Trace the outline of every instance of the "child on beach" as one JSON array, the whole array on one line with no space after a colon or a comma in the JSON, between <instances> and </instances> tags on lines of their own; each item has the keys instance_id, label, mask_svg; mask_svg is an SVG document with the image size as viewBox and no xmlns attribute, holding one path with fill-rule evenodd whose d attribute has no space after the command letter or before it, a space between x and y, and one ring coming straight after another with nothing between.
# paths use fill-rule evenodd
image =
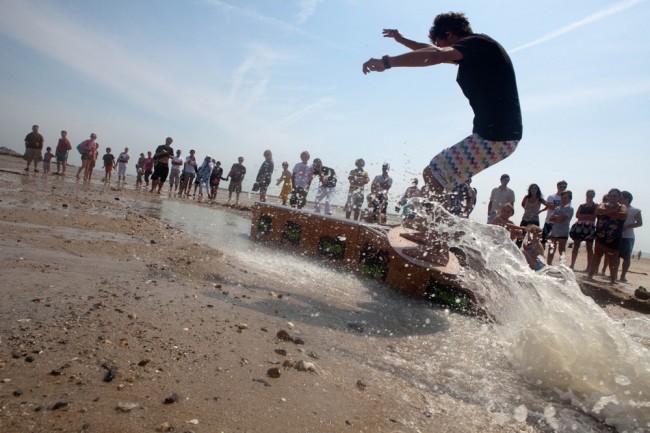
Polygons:
<instances>
[{"instance_id":1,"label":"child on beach","mask_svg":"<svg viewBox=\"0 0 650 433\"><path fill-rule=\"evenodd\" d=\"M210 176L210 191L209 200L215 200L217 195L219 185L221 180L225 180L222 175L223 175L223 169L220 161L216 161L215 165Z\"/></svg>"},{"instance_id":2,"label":"child on beach","mask_svg":"<svg viewBox=\"0 0 650 433\"><path fill-rule=\"evenodd\" d=\"M144 174L144 170L143 166L137 165L136 166L137 170L136 183L135 187L136 189L137 190L141 188L143 183Z\"/></svg>"},{"instance_id":3,"label":"child on beach","mask_svg":"<svg viewBox=\"0 0 650 433\"><path fill-rule=\"evenodd\" d=\"M503 227L509 231L511 239L515 240L522 236L523 233L521 227L513 223L510 219L514 214L514 207L509 203L508 203L502 207L499 214L492 219L489 224L493 225L497 225Z\"/></svg>"},{"instance_id":4,"label":"child on beach","mask_svg":"<svg viewBox=\"0 0 650 433\"><path fill-rule=\"evenodd\" d=\"M542 231L540 227L536 225L530 225L524 228L529 234L528 243L523 246L523 254L527 261L530 268L535 271L542 269L545 265L542 259L544 252L544 248L541 242Z\"/></svg>"},{"instance_id":5,"label":"child on beach","mask_svg":"<svg viewBox=\"0 0 650 433\"><path fill-rule=\"evenodd\" d=\"M117 160L118 164L118 188L120 183L125 184L125 178L129 159L130 161L130 156L128 147L124 149L124 152L120 153Z\"/></svg>"},{"instance_id":6,"label":"child on beach","mask_svg":"<svg viewBox=\"0 0 650 433\"><path fill-rule=\"evenodd\" d=\"M547 259L547 264L552 265L556 247L561 257L565 254L566 246L570 230L570 222L574 214L574 210L571 205L572 196L572 192L568 190L564 190L561 194L561 205L555 208L549 221L553 223L553 225L549 234L549 247Z\"/></svg>"},{"instance_id":7,"label":"child on beach","mask_svg":"<svg viewBox=\"0 0 650 433\"><path fill-rule=\"evenodd\" d=\"M54 156L51 147L46 147L46 152L43 157L43 173L47 175L50 171L51 161Z\"/></svg>"},{"instance_id":8,"label":"child on beach","mask_svg":"<svg viewBox=\"0 0 650 433\"><path fill-rule=\"evenodd\" d=\"M205 160L198 169L197 176L199 180L199 199L203 198L203 189L205 186L206 195L210 195L210 180L214 165L210 156L206 156Z\"/></svg>"},{"instance_id":9,"label":"child on beach","mask_svg":"<svg viewBox=\"0 0 650 433\"><path fill-rule=\"evenodd\" d=\"M282 206L286 206L290 194L292 190L292 173L288 169L288 162L283 162L282 165L283 170L281 176L276 181L276 186L279 186L284 181L279 197L282 202Z\"/></svg>"},{"instance_id":10,"label":"child on beach","mask_svg":"<svg viewBox=\"0 0 650 433\"><path fill-rule=\"evenodd\" d=\"M110 184L111 176L113 171L115 167L115 157L111 152L111 148L106 148L106 153L103 157L103 166L105 171L105 175L103 181L106 184Z\"/></svg>"}]
</instances>

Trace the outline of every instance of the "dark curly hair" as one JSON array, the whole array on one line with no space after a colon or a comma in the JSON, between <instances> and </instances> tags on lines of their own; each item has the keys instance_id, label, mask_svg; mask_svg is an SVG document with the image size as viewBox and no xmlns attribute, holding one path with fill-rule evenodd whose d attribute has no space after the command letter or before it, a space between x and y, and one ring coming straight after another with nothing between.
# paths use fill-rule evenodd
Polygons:
<instances>
[{"instance_id":1,"label":"dark curly hair","mask_svg":"<svg viewBox=\"0 0 650 433\"><path fill-rule=\"evenodd\" d=\"M526 197L531 198L534 196L538 199L541 199L542 197L542 193L538 185L534 183L530 185L528 189L528 193ZM536 193L533 193L531 189L536 188Z\"/></svg>"},{"instance_id":2,"label":"dark curly hair","mask_svg":"<svg viewBox=\"0 0 650 433\"><path fill-rule=\"evenodd\" d=\"M452 33L458 36L463 37L473 34L473 31L469 22L464 13L458 12L447 12L449 13L438 14L435 18L429 32L429 37L432 43L435 43L436 38L446 38L449 33Z\"/></svg>"}]
</instances>

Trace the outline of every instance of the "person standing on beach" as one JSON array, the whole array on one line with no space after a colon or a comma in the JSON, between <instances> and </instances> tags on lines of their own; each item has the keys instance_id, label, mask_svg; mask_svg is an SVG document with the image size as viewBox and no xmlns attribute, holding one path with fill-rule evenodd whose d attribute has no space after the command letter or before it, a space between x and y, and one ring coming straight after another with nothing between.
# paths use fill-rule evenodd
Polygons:
<instances>
[{"instance_id":1,"label":"person standing on beach","mask_svg":"<svg viewBox=\"0 0 650 433\"><path fill-rule=\"evenodd\" d=\"M393 180L389 175L390 165L386 163L382 165L382 174L375 176L371 185L371 190L373 198L373 202L374 213L379 224L384 224L386 221L388 201L388 191L392 188Z\"/></svg>"},{"instance_id":2,"label":"person standing on beach","mask_svg":"<svg viewBox=\"0 0 650 433\"><path fill-rule=\"evenodd\" d=\"M509 174L503 174L500 179L500 185L492 190L488 206L488 214L487 221L488 223L499 214L501 209L505 204L510 203L514 209L515 195L514 191L507 186L510 180Z\"/></svg>"},{"instance_id":3,"label":"person standing on beach","mask_svg":"<svg viewBox=\"0 0 650 433\"><path fill-rule=\"evenodd\" d=\"M55 150L55 154L57 163L57 170L55 174L59 175L65 175L66 170L67 166L67 161L70 149L72 149L71 144L67 136L67 131L63 130L61 133L61 137L58 141L57 146Z\"/></svg>"},{"instance_id":4,"label":"person standing on beach","mask_svg":"<svg viewBox=\"0 0 650 433\"><path fill-rule=\"evenodd\" d=\"M265 150L263 154L265 160L260 167L257 175L256 182L259 188L260 202L266 202L266 195L267 191L272 179L272 175L274 170L274 163L272 159L272 154L271 150Z\"/></svg>"},{"instance_id":5,"label":"person standing on beach","mask_svg":"<svg viewBox=\"0 0 650 433\"><path fill-rule=\"evenodd\" d=\"M288 169L289 164L286 161L282 163L282 168L283 170L280 177L276 181L276 187L283 183L279 197L283 206L286 206L290 194L292 190L292 173Z\"/></svg>"},{"instance_id":6,"label":"person standing on beach","mask_svg":"<svg viewBox=\"0 0 650 433\"><path fill-rule=\"evenodd\" d=\"M411 182L411 186L407 187L399 201L397 206L395 207L395 211L399 213L402 207L406 205L409 199L416 197L420 197L421 191L418 185L419 182L417 178L413 178Z\"/></svg>"},{"instance_id":7,"label":"person standing on beach","mask_svg":"<svg viewBox=\"0 0 650 433\"><path fill-rule=\"evenodd\" d=\"M78 149L80 149L81 155L81 159L82 163L76 175L77 182L80 180L80 175L83 170L84 174L84 181L89 183L94 166L94 162L97 155L98 144L96 142L97 135L95 133L91 133L90 138L86 140L79 144Z\"/></svg>"},{"instance_id":8,"label":"person standing on beach","mask_svg":"<svg viewBox=\"0 0 650 433\"><path fill-rule=\"evenodd\" d=\"M237 163L233 164L229 173L226 180L231 179L228 188L229 193L228 202L229 204L231 201L232 195L234 191L236 196L236 200L235 204L238 205L239 203L239 199L242 189L242 183L246 173L246 169L243 164L244 158L240 156Z\"/></svg>"},{"instance_id":9,"label":"person standing on beach","mask_svg":"<svg viewBox=\"0 0 650 433\"><path fill-rule=\"evenodd\" d=\"M108 185L110 184L112 173L115 169L116 162L114 156L111 152L111 148L106 148L106 153L103 157L103 166L105 173L103 180L104 183Z\"/></svg>"},{"instance_id":10,"label":"person standing on beach","mask_svg":"<svg viewBox=\"0 0 650 433\"><path fill-rule=\"evenodd\" d=\"M622 267L619 281L623 282L627 282L626 276L631 263L631 258L633 250L635 238L634 229L643 226L641 210L631 206L631 204L633 197L631 193L627 191L622 191L621 196L620 203L626 206L628 211L626 219L624 223L621 247L619 253L619 257L622 261Z\"/></svg>"},{"instance_id":11,"label":"person standing on beach","mask_svg":"<svg viewBox=\"0 0 650 433\"><path fill-rule=\"evenodd\" d=\"M128 166L128 162L130 159L129 149L130 148L126 147L123 152L119 154L117 159L118 169L118 189L121 183L123 186L125 183L126 171Z\"/></svg>"},{"instance_id":12,"label":"person standing on beach","mask_svg":"<svg viewBox=\"0 0 650 433\"><path fill-rule=\"evenodd\" d=\"M300 155L301 162L297 163L294 167L292 173L292 182L293 188L289 202L291 207L300 209L305 206L309 188L313 177L312 168L309 164L310 155L308 151L303 151Z\"/></svg>"},{"instance_id":13,"label":"person standing on beach","mask_svg":"<svg viewBox=\"0 0 650 433\"><path fill-rule=\"evenodd\" d=\"M197 178L199 182L199 200L202 200L203 194L203 190L205 187L206 195L209 196L210 194L210 180L213 169L215 165L211 156L207 155L204 160L197 170Z\"/></svg>"},{"instance_id":14,"label":"person standing on beach","mask_svg":"<svg viewBox=\"0 0 650 433\"><path fill-rule=\"evenodd\" d=\"M52 148L48 146L46 149L46 153L43 156L43 173L48 175L50 171L51 161L54 156L55 155L51 152Z\"/></svg>"},{"instance_id":15,"label":"person standing on beach","mask_svg":"<svg viewBox=\"0 0 650 433\"><path fill-rule=\"evenodd\" d=\"M152 152L148 150L147 154L147 158L146 156L143 167L144 171L144 175L145 185L148 189L149 185L150 177L153 171L154 165L154 160L152 156Z\"/></svg>"},{"instance_id":16,"label":"person standing on beach","mask_svg":"<svg viewBox=\"0 0 650 433\"><path fill-rule=\"evenodd\" d=\"M520 225L522 228L531 225L540 226L539 214L542 205L546 205L546 202L538 185L534 183L529 185L526 196L522 200L521 205L524 211ZM521 248L523 241L523 240L517 242L517 246Z\"/></svg>"},{"instance_id":17,"label":"person standing on beach","mask_svg":"<svg viewBox=\"0 0 650 433\"><path fill-rule=\"evenodd\" d=\"M325 202L324 210L326 215L332 215L332 207L331 203L335 192L335 188L337 183L337 179L335 171L329 167L323 166L321 159L317 158L313 160L312 169L312 178L318 178L318 187L317 194L315 198L315 212L320 214L320 203L324 198Z\"/></svg>"},{"instance_id":18,"label":"person standing on beach","mask_svg":"<svg viewBox=\"0 0 650 433\"><path fill-rule=\"evenodd\" d=\"M561 258L565 254L566 246L569 237L570 227L570 222L574 214L574 210L571 205L572 197L572 192L568 190L564 190L561 195L561 204L553 212L551 219L553 226L549 234L550 245L548 250L547 263L548 265L552 265L556 248Z\"/></svg>"},{"instance_id":19,"label":"person standing on beach","mask_svg":"<svg viewBox=\"0 0 650 433\"><path fill-rule=\"evenodd\" d=\"M593 248L596 219L596 211L598 204L594 202L595 192L592 188L586 191L586 201L577 208L576 215L577 221L572 225L569 235L574 242L572 249L572 254L570 268L574 270L581 243L585 242L587 254L587 265L584 272L589 272L590 267L593 259Z\"/></svg>"},{"instance_id":20,"label":"person standing on beach","mask_svg":"<svg viewBox=\"0 0 650 433\"><path fill-rule=\"evenodd\" d=\"M541 212L547 211L547 214L543 228L542 237L541 243L546 246L549 234L552 229L554 223L551 220L554 211L557 207L561 205L561 196L562 192L566 190L568 186L567 181L562 180L557 183L557 192L548 196L546 200L545 208L540 211Z\"/></svg>"},{"instance_id":21,"label":"person standing on beach","mask_svg":"<svg viewBox=\"0 0 650 433\"><path fill-rule=\"evenodd\" d=\"M348 179L350 184L346 203L344 208L345 210L345 218L349 220L353 212L354 214L354 220L359 220L364 200L364 192L365 186L370 182L368 172L364 170L365 162L361 157L355 161L355 168L349 172Z\"/></svg>"},{"instance_id":22,"label":"person standing on beach","mask_svg":"<svg viewBox=\"0 0 650 433\"><path fill-rule=\"evenodd\" d=\"M169 159L174 156L174 151L171 145L173 141L172 137L167 137L164 144L157 147L153 158L155 162L153 173L151 177L152 185L150 192L153 193L157 189L157 193L160 195L162 187L166 180L169 174Z\"/></svg>"},{"instance_id":23,"label":"person standing on beach","mask_svg":"<svg viewBox=\"0 0 650 433\"><path fill-rule=\"evenodd\" d=\"M588 278L593 279L594 274L597 273L600 263L600 259L604 256L609 258L608 263L610 271L610 283L615 285L619 262L618 258L621 245L624 223L627 217L627 207L620 203L621 195L621 191L615 188L610 190L602 204L596 209L597 221L596 226L594 258L589 271Z\"/></svg>"},{"instance_id":24,"label":"person standing on beach","mask_svg":"<svg viewBox=\"0 0 650 433\"><path fill-rule=\"evenodd\" d=\"M468 20L463 13L451 12L437 15L429 32L431 44L416 42L403 37L398 30L384 29L383 35L413 50L398 56L384 56L380 58L372 58L364 63L362 69L363 73L382 72L392 68L432 66L445 63L458 65L457 81L474 112L472 135L437 154L425 168L423 174L426 186L441 202L445 190L452 190L472 176L510 156L515 150L522 136L522 120L514 68L506 51L498 42L486 35L474 33Z\"/></svg>"},{"instance_id":25,"label":"person standing on beach","mask_svg":"<svg viewBox=\"0 0 650 433\"><path fill-rule=\"evenodd\" d=\"M224 180L223 175L223 169L220 161L216 161L212 172L210 176L210 190L209 199L214 201L216 199L219 187L220 181Z\"/></svg>"},{"instance_id":26,"label":"person standing on beach","mask_svg":"<svg viewBox=\"0 0 650 433\"><path fill-rule=\"evenodd\" d=\"M180 184L180 180L181 170L183 166L183 160L181 157L181 151L179 148L176 152L176 156L173 157L171 161L171 167L169 179L169 198L175 192L179 189Z\"/></svg>"},{"instance_id":27,"label":"person standing on beach","mask_svg":"<svg viewBox=\"0 0 650 433\"><path fill-rule=\"evenodd\" d=\"M185 192L188 197L191 191L191 187L195 177L198 166L195 155L195 150L191 149L188 157L186 157L183 168L182 182L180 188L178 196L182 198L182 197Z\"/></svg>"},{"instance_id":28,"label":"person standing on beach","mask_svg":"<svg viewBox=\"0 0 650 433\"><path fill-rule=\"evenodd\" d=\"M24 158L27 164L27 165L24 171L28 172L30 165L33 160L34 172L38 172L38 164L42 159L42 152L44 144L44 138L39 132L39 125L32 125L32 131L25 136L25 149Z\"/></svg>"}]
</instances>

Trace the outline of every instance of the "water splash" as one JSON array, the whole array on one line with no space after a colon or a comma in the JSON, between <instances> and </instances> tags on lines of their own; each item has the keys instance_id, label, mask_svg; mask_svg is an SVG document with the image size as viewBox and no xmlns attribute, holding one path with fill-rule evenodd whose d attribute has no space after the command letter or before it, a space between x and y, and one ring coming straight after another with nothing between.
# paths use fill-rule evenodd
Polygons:
<instances>
[{"instance_id":1,"label":"water splash","mask_svg":"<svg viewBox=\"0 0 650 433\"><path fill-rule=\"evenodd\" d=\"M451 216L439 206L414 199L409 203L407 219L411 225L428 225L444 235L450 246L459 248L466 254L468 265L461 274L464 286L474 292L479 303L498 324L495 328L504 342L507 357L516 370L530 383L556 392L564 400L621 431L643 431L650 428L650 352L631 338L590 298L582 294L571 270L564 265L546 267L537 273L530 270L523 255L503 228L460 219ZM549 411L548 418L554 418Z\"/></svg>"}]
</instances>

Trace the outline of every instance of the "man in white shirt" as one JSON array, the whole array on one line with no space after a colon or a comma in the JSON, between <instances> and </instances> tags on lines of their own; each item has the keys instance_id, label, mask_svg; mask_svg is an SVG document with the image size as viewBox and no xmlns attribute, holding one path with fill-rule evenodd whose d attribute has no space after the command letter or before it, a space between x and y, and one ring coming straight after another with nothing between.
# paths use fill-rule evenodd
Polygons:
<instances>
[{"instance_id":1,"label":"man in white shirt","mask_svg":"<svg viewBox=\"0 0 650 433\"><path fill-rule=\"evenodd\" d=\"M619 250L619 259L622 259L622 266L621 275L619 281L623 282L627 282L626 278L626 274L629 269L635 240L634 228L641 227L642 225L642 218L640 210L631 206L631 204L633 197L631 193L627 191L622 191L619 203L625 205L628 210L626 219L624 223L621 246Z\"/></svg>"},{"instance_id":2,"label":"man in white shirt","mask_svg":"<svg viewBox=\"0 0 650 433\"><path fill-rule=\"evenodd\" d=\"M557 192L554 194L548 196L546 200L546 208L541 211L547 210L547 214L544 225L542 234L542 238L541 243L545 246L550 233L554 223L550 220L554 213L554 210L561 205L561 196L562 192L566 190L568 185L566 181L562 180L557 183Z\"/></svg>"},{"instance_id":3,"label":"man in white shirt","mask_svg":"<svg viewBox=\"0 0 650 433\"><path fill-rule=\"evenodd\" d=\"M189 151L189 156L185 160L183 171L183 180L180 186L178 196L182 197L185 192L189 197L191 190L192 184L194 180L198 166L195 155L195 150L193 149Z\"/></svg>"},{"instance_id":4,"label":"man in white shirt","mask_svg":"<svg viewBox=\"0 0 650 433\"><path fill-rule=\"evenodd\" d=\"M500 213L501 209L505 204L510 203L514 208L515 196L514 191L507 187L510 180L509 174L503 174L500 179L501 183L499 187L493 189L491 193L490 200L488 204L488 217L487 222L489 222Z\"/></svg>"}]
</instances>

